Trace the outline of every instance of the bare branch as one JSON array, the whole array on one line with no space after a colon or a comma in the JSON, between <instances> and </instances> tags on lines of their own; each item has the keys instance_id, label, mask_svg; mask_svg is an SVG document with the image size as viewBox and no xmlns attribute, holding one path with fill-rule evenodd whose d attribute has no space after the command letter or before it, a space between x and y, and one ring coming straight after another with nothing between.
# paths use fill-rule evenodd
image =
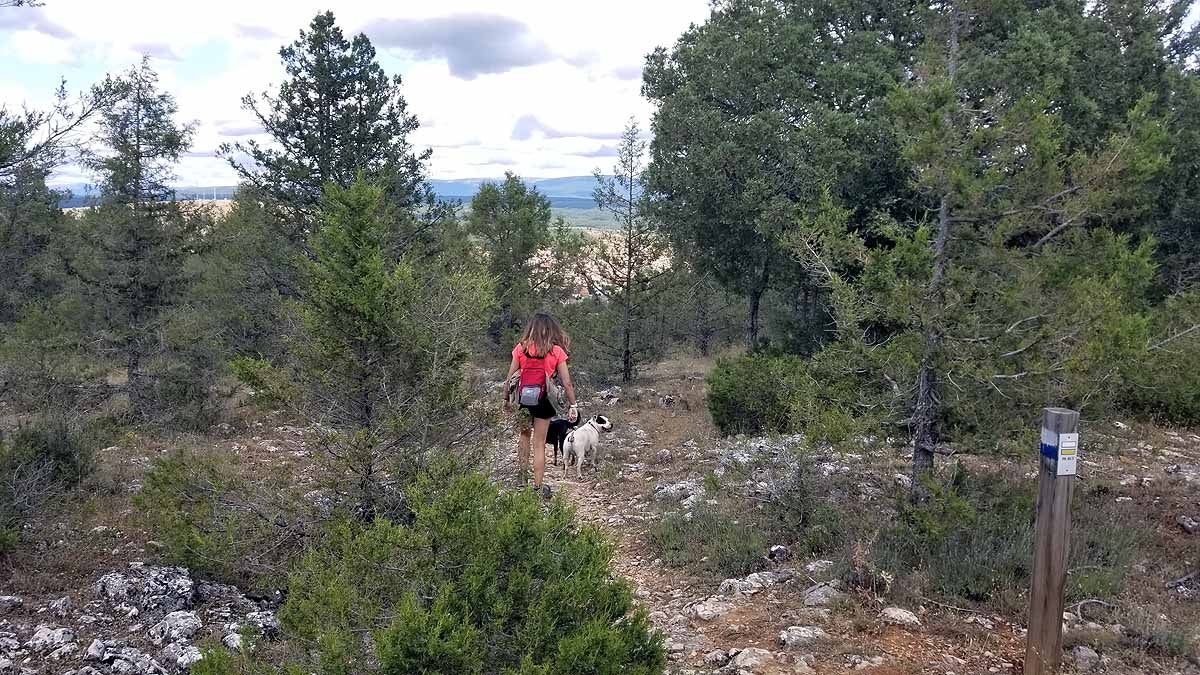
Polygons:
<instances>
[{"instance_id":1,"label":"bare branch","mask_svg":"<svg viewBox=\"0 0 1200 675\"><path fill-rule=\"evenodd\" d=\"M1189 328L1185 329L1151 346L1148 346L1147 351L1155 351L1169 343L1177 339L1200 329L1200 324L1195 324Z\"/></svg>"}]
</instances>

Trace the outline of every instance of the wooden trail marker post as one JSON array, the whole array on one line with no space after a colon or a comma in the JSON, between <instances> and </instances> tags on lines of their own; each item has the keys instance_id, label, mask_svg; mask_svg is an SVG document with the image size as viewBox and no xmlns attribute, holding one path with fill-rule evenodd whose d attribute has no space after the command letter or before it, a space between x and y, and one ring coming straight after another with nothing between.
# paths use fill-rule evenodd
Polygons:
<instances>
[{"instance_id":1,"label":"wooden trail marker post","mask_svg":"<svg viewBox=\"0 0 1200 675\"><path fill-rule=\"evenodd\" d=\"M1041 433L1039 494L1037 499L1033 566L1024 675L1047 675L1058 672L1062 654L1062 627L1070 532L1070 510L1079 445L1078 425L1079 412L1061 408L1045 408Z\"/></svg>"}]
</instances>

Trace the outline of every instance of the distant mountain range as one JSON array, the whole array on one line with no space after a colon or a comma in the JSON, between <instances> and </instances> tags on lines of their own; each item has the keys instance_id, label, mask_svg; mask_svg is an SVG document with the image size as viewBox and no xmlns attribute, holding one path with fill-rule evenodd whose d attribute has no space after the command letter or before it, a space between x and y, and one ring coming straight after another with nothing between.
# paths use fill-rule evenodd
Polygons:
<instances>
[{"instance_id":1,"label":"distant mountain range","mask_svg":"<svg viewBox=\"0 0 1200 675\"><path fill-rule=\"evenodd\" d=\"M592 209L597 207L591 196L596 184L595 177L590 175L540 179L527 179L526 182L548 197L553 208ZM484 182L500 183L502 178L451 179L433 179L429 181L435 193L440 199L467 202L474 196ZM236 191L237 186L184 186L176 188L177 197L184 200L199 199L212 199L219 200L230 199ZM54 186L70 192L70 197L61 201L60 206L64 208L85 206L95 201L97 192L94 186L75 183Z\"/></svg>"}]
</instances>

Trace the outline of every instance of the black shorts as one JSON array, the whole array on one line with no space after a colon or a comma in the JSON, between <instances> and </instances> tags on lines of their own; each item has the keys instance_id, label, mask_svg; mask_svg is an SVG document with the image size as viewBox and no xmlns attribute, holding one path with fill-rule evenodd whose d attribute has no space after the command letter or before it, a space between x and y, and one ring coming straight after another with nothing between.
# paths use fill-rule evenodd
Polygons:
<instances>
[{"instance_id":1,"label":"black shorts","mask_svg":"<svg viewBox=\"0 0 1200 675\"><path fill-rule=\"evenodd\" d=\"M522 406L522 408L529 411L532 418L550 420L558 414L544 394L535 406Z\"/></svg>"}]
</instances>

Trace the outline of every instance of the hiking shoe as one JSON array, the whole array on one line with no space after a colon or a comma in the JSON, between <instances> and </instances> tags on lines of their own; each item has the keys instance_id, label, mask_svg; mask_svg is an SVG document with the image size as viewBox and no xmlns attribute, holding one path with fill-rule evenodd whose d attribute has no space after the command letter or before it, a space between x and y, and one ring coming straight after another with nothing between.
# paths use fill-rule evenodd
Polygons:
<instances>
[{"instance_id":1,"label":"hiking shoe","mask_svg":"<svg viewBox=\"0 0 1200 675\"><path fill-rule=\"evenodd\" d=\"M551 488L548 484L544 484L541 488L541 495L544 500L549 501L552 496L552 492Z\"/></svg>"}]
</instances>

